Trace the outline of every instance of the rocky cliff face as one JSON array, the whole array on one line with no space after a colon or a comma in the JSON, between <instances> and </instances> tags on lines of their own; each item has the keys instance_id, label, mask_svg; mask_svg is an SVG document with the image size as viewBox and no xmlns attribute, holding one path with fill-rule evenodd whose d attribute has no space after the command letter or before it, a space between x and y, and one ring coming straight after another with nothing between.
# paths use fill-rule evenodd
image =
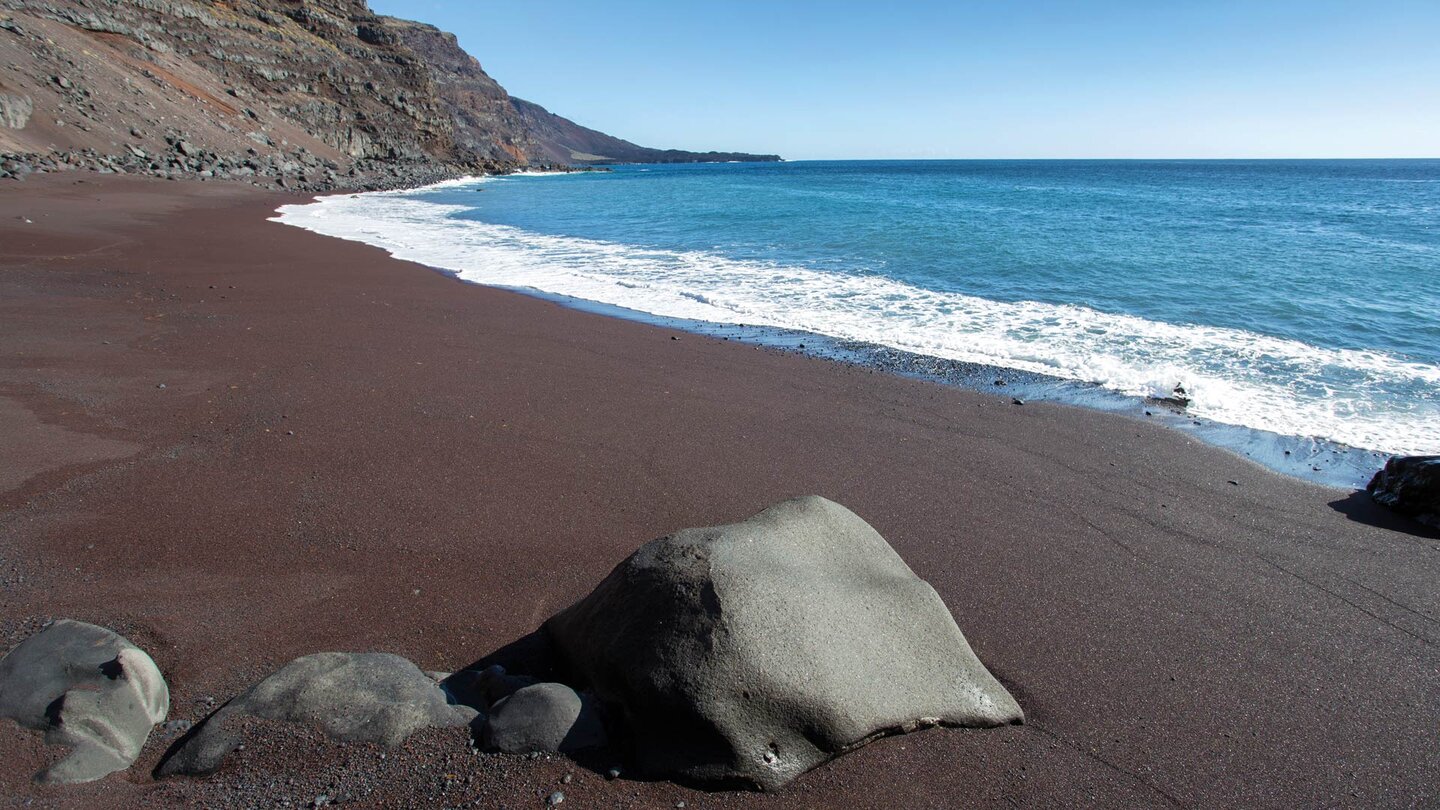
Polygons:
<instances>
[{"instance_id":1,"label":"rocky cliff face","mask_svg":"<svg viewBox=\"0 0 1440 810\"><path fill-rule=\"evenodd\" d=\"M427 65L434 84L436 101L444 108L452 124L452 135L458 148L492 160L526 162L545 162L545 149L526 129L507 92L483 70L478 60L463 50L454 35L429 25L392 18L384 18L385 29Z\"/></svg>"},{"instance_id":2,"label":"rocky cliff face","mask_svg":"<svg viewBox=\"0 0 1440 810\"><path fill-rule=\"evenodd\" d=\"M493 79L485 73L477 59L461 49L455 36L428 25L386 17L386 26L429 67L442 104L447 108L455 124L454 137L460 145L488 158L502 160L510 158L534 162L568 164L597 164L623 162L779 161L776 155L665 150L644 147L583 126L546 110L541 105L511 96Z\"/></svg>"},{"instance_id":3,"label":"rocky cliff face","mask_svg":"<svg viewBox=\"0 0 1440 810\"><path fill-rule=\"evenodd\" d=\"M377 16L360 0L0 0L0 177L72 167L174 176L224 177L309 188L392 186L474 171L503 171L523 165L673 159L743 159L757 156L705 156L648 150L582 127L508 95L450 35L426 25Z\"/></svg>"}]
</instances>

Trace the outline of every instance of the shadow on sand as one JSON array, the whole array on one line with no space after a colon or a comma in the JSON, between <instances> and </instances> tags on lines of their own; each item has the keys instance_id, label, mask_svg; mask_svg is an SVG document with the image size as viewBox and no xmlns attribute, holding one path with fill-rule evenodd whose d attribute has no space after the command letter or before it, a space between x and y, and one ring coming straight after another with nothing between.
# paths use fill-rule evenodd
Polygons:
<instances>
[{"instance_id":1,"label":"shadow on sand","mask_svg":"<svg viewBox=\"0 0 1440 810\"><path fill-rule=\"evenodd\" d=\"M1408 534L1427 539L1440 539L1440 530L1433 529L1410 518L1377 504L1365 490L1356 490L1347 497L1332 501L1328 505L1333 509L1355 522Z\"/></svg>"}]
</instances>

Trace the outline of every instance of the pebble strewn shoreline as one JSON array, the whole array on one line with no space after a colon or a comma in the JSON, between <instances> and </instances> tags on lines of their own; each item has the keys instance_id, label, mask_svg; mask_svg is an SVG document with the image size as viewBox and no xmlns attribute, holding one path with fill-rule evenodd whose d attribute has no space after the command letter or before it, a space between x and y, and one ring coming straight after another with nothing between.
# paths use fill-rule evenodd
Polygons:
<instances>
[{"instance_id":1,"label":"pebble strewn shoreline","mask_svg":"<svg viewBox=\"0 0 1440 810\"><path fill-rule=\"evenodd\" d=\"M194 146L180 133L165 136L169 147L164 153L152 153L134 145L121 154L105 154L89 148L45 153L0 153L0 180L22 181L34 174L74 171L151 176L168 180L219 180L245 182L261 188L302 192L373 191L415 187L471 175L505 175L521 170L560 172L598 170L560 165L527 166L488 162L471 166L440 163L428 160L398 161L358 160L347 167L298 146L288 153L262 153L253 148L240 155L219 154Z\"/></svg>"}]
</instances>

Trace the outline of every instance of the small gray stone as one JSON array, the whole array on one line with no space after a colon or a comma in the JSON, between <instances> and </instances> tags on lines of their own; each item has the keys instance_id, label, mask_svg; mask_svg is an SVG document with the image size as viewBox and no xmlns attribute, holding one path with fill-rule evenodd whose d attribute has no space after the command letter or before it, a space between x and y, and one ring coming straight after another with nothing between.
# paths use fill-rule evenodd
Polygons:
<instances>
[{"instance_id":1,"label":"small gray stone","mask_svg":"<svg viewBox=\"0 0 1440 810\"><path fill-rule=\"evenodd\" d=\"M546 752L571 752L603 745L606 740L604 728L595 709L570 687L557 683L540 683L522 688L497 702L487 716L482 731L482 745L488 749L514 754Z\"/></svg>"},{"instance_id":2,"label":"small gray stone","mask_svg":"<svg viewBox=\"0 0 1440 810\"><path fill-rule=\"evenodd\" d=\"M172 736L182 734L189 731L193 724L190 720L181 719L166 722L161 726L161 730L165 733Z\"/></svg>"},{"instance_id":3,"label":"small gray stone","mask_svg":"<svg viewBox=\"0 0 1440 810\"><path fill-rule=\"evenodd\" d=\"M548 796L546 800L546 805L549 807L557 807L565 801L565 794L560 791L555 791Z\"/></svg>"}]
</instances>

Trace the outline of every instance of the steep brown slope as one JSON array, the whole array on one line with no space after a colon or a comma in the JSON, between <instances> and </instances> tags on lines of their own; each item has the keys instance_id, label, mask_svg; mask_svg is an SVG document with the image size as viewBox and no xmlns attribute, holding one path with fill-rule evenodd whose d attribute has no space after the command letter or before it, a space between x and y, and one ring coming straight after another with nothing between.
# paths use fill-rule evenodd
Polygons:
<instances>
[{"instance_id":1,"label":"steep brown slope","mask_svg":"<svg viewBox=\"0 0 1440 810\"><path fill-rule=\"evenodd\" d=\"M0 4L0 178L73 167L174 176L237 177L309 188L396 185L472 171L503 171L514 166L598 160L665 160L665 155L578 126L510 97L451 36L430 26L377 16L360 0L3 0Z\"/></svg>"},{"instance_id":2,"label":"steep brown slope","mask_svg":"<svg viewBox=\"0 0 1440 810\"><path fill-rule=\"evenodd\" d=\"M427 66L385 34L380 20L359 0L196 2L192 0L108 2L97 0L11 0L0 35L0 77L11 96L26 98L33 111L24 127L0 129L0 151L60 155L78 162L91 153L110 158L110 168L175 173L212 171L302 176L309 163L313 175L356 166L366 172L370 162L473 164L455 149L449 112L439 105Z\"/></svg>"}]
</instances>

